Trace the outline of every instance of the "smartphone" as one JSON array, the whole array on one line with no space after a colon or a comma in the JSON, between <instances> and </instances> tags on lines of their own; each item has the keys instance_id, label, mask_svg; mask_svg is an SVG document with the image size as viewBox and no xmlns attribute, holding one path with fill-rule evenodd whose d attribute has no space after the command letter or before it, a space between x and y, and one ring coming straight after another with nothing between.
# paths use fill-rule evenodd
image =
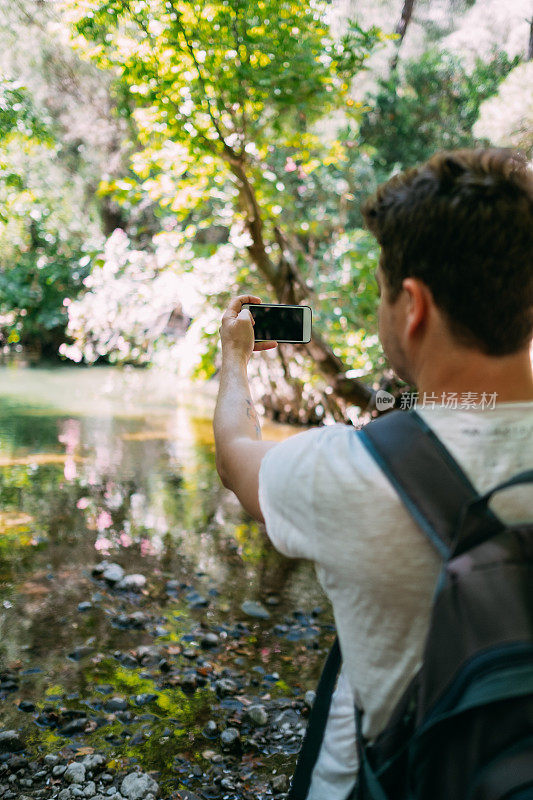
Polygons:
<instances>
[{"instance_id":1,"label":"smartphone","mask_svg":"<svg viewBox=\"0 0 533 800\"><path fill-rule=\"evenodd\" d=\"M310 306L260 303L244 303L241 308L249 309L254 320L254 335L255 341L271 341L299 343L310 342L311 336L312 312Z\"/></svg>"}]
</instances>

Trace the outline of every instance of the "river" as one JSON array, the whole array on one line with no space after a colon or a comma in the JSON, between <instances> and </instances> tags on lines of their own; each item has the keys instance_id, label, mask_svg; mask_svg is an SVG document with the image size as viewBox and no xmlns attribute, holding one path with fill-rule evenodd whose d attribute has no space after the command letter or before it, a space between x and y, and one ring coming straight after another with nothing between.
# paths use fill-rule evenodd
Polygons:
<instances>
[{"instance_id":1,"label":"river","mask_svg":"<svg viewBox=\"0 0 533 800\"><path fill-rule=\"evenodd\" d=\"M202 798L283 796L284 782L273 777L291 772L306 720L305 692L314 687L333 630L327 604L309 564L283 559L268 544L263 527L246 515L233 494L221 485L215 467L212 421L217 385L190 386L163 372L106 367L32 369L0 368L0 729L19 732L26 756L39 764L46 754L69 760L94 751L105 755L107 772L137 767L154 776L165 798L186 787ZM28 797L56 797L62 782L46 774L24 786ZM264 423L263 439L282 440L299 429ZM141 575L124 583L101 575L109 564L116 564L128 575ZM252 723L246 709L260 703L269 721ZM240 737L235 748L221 734L230 727Z\"/></svg>"}]
</instances>

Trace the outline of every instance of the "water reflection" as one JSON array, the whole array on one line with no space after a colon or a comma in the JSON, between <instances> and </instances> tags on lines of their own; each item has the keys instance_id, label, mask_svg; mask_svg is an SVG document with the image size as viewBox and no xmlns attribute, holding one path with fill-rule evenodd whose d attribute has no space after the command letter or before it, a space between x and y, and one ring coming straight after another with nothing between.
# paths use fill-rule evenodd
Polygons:
<instances>
[{"instance_id":1,"label":"water reflection","mask_svg":"<svg viewBox=\"0 0 533 800\"><path fill-rule=\"evenodd\" d=\"M216 473L210 414L215 405L212 391L187 390L164 375L96 368L80 369L0 371L0 672L0 727L21 729L34 751L53 752L64 748L107 748L114 759L137 761L174 781L183 751L200 760L206 744L203 727L216 713L211 682L227 667L243 669L243 685L258 696L292 695L313 685L320 666L319 640L331 632L327 617L319 625L308 619L306 630L281 643L272 639L272 625L286 621L288 610L317 606L324 601L308 566L281 558L266 542L262 527L248 517L232 494L223 488ZM126 573L141 573L147 581L138 591L118 591L91 571L102 558L120 564ZM188 680L186 648L197 648L206 629L216 632L221 644L215 658ZM266 624L244 617L240 607L245 600L269 600L272 619ZM268 430L268 438L284 438L290 430L277 426ZM124 708L110 709L108 695L124 699ZM246 677L246 670L259 668L255 678ZM274 684L260 676L275 674Z\"/></svg>"}]
</instances>

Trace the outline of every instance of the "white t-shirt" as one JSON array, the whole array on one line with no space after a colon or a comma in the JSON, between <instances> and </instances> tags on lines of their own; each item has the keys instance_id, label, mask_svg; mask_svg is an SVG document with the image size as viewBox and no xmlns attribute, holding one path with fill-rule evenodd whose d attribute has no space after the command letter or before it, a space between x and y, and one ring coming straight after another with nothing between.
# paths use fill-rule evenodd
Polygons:
<instances>
[{"instance_id":1,"label":"white t-shirt","mask_svg":"<svg viewBox=\"0 0 533 800\"><path fill-rule=\"evenodd\" d=\"M350 425L339 423L294 434L264 455L259 472L259 500L268 535L276 548L286 556L310 559L315 563L317 576L331 602L343 656L343 668L335 692L323 746L312 779L309 800L345 800L354 783L358 771L355 744L354 697L363 709L363 733L372 740L384 727L394 707L421 664L432 599L440 567L440 558ZM420 406L416 410L436 433L480 493L526 469L533 469L533 402L499 403L493 408L456 409ZM490 507L503 521L513 524L533 520L533 490L531 484L510 488L491 499Z\"/></svg>"}]
</instances>

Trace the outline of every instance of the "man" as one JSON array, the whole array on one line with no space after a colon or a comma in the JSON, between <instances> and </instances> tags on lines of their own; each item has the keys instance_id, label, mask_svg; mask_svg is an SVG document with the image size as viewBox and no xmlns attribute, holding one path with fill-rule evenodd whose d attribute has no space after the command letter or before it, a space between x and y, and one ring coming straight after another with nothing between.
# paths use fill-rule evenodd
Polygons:
<instances>
[{"instance_id":1,"label":"man","mask_svg":"<svg viewBox=\"0 0 533 800\"><path fill-rule=\"evenodd\" d=\"M365 222L382 247L377 277L380 289L379 334L386 357L399 376L418 388L418 412L440 438L480 493L533 465L533 378L530 349L533 332L533 176L524 157L510 150L490 149L439 153L423 165L391 179L362 207ZM265 526L274 546L287 556L311 559L333 607L344 662L320 755L312 777L309 800L346 800L357 774L353 698L364 711L363 734L371 740L384 728L395 705L420 666L434 590L440 566L440 559L350 425L336 424L300 432L281 443L263 442L248 386L245 368L253 350L267 349L276 343L255 344L249 312L240 312L241 304L260 300L249 296L234 299L223 317L220 331L223 355L219 394L214 419L217 467L224 486L234 491L245 509ZM505 523L518 523L533 519L533 498L529 487L521 485L500 493L490 505Z\"/></svg>"}]
</instances>

